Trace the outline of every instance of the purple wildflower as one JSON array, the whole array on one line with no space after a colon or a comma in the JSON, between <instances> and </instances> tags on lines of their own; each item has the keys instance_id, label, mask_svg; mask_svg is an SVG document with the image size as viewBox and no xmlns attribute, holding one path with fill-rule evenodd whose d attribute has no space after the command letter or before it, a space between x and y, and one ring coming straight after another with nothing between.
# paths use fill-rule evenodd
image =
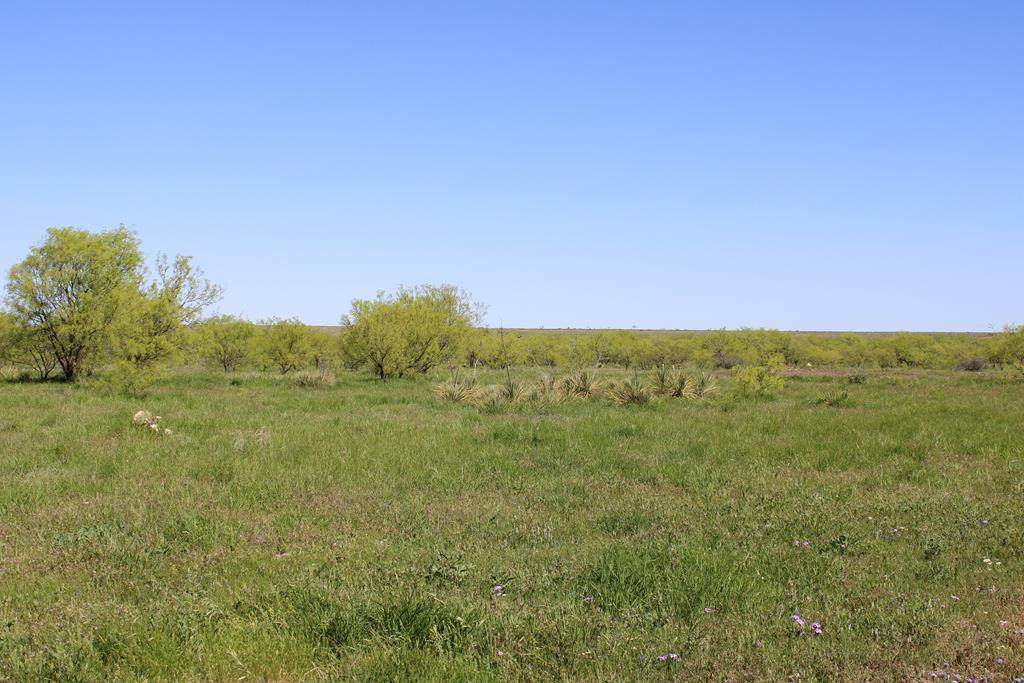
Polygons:
<instances>
[{"instance_id":1,"label":"purple wildflower","mask_svg":"<svg viewBox=\"0 0 1024 683\"><path fill-rule=\"evenodd\" d=\"M804 620L797 614L793 614L791 618L793 619L797 627L804 628L805 624Z\"/></svg>"},{"instance_id":2,"label":"purple wildflower","mask_svg":"<svg viewBox=\"0 0 1024 683\"><path fill-rule=\"evenodd\" d=\"M665 662L667 659L667 655L659 655L658 657L657 655L657 660L660 662Z\"/></svg>"},{"instance_id":3,"label":"purple wildflower","mask_svg":"<svg viewBox=\"0 0 1024 683\"><path fill-rule=\"evenodd\" d=\"M674 660L679 660L681 656L677 653L669 653L668 655L669 659Z\"/></svg>"},{"instance_id":4,"label":"purple wildflower","mask_svg":"<svg viewBox=\"0 0 1024 683\"><path fill-rule=\"evenodd\" d=\"M811 627L815 635L818 636L822 635L823 631L821 624L818 622L813 622Z\"/></svg>"},{"instance_id":5,"label":"purple wildflower","mask_svg":"<svg viewBox=\"0 0 1024 683\"><path fill-rule=\"evenodd\" d=\"M704 607L703 609L703 613L706 614L708 614L712 612L713 611L711 607Z\"/></svg>"},{"instance_id":6,"label":"purple wildflower","mask_svg":"<svg viewBox=\"0 0 1024 683\"><path fill-rule=\"evenodd\" d=\"M1004 663L1004 662L1003 658L1000 657L995 660L997 665L1003 665Z\"/></svg>"},{"instance_id":7,"label":"purple wildflower","mask_svg":"<svg viewBox=\"0 0 1024 683\"><path fill-rule=\"evenodd\" d=\"M502 593L504 589L504 585L502 584L496 584L492 589L492 593L498 594Z\"/></svg>"}]
</instances>

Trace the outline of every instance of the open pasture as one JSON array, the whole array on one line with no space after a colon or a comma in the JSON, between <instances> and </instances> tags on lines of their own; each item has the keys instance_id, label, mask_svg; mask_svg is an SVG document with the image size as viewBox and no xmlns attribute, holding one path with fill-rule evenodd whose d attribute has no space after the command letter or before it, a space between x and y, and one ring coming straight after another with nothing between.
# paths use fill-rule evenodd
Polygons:
<instances>
[{"instance_id":1,"label":"open pasture","mask_svg":"<svg viewBox=\"0 0 1024 683\"><path fill-rule=\"evenodd\" d=\"M302 387L280 376L181 371L159 382L143 400L63 382L3 382L0 390L0 679L121 680L408 680L862 680L927 679L941 675L1007 680L1024 673L1024 384L981 373L869 371L854 384L843 373L790 377L775 398L738 397L729 375L706 401L661 399L636 407L605 400L463 404L439 401L433 393L443 374L378 383L364 373L342 372L334 386ZM139 408L161 416L160 433L131 422ZM528 386L540 380L540 370L520 370L515 376ZM633 376L628 370L603 370L600 381ZM480 383L500 384L506 373L485 371Z\"/></svg>"}]
</instances>

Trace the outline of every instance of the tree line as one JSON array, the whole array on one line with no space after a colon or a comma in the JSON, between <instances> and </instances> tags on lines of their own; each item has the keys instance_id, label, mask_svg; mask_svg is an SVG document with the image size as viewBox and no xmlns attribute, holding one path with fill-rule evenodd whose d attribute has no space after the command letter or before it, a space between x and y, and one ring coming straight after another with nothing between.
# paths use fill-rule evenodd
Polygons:
<instances>
[{"instance_id":1,"label":"tree line","mask_svg":"<svg viewBox=\"0 0 1024 683\"><path fill-rule=\"evenodd\" d=\"M648 333L632 331L508 331L480 328L485 309L455 285L420 285L353 301L336 334L307 326L296 319L275 319L253 322L229 315L207 315L223 294L221 288L207 280L189 256L157 257L152 273L147 268L137 235L123 227L98 233L72 228L53 228L8 274L4 311L0 311L0 362L42 379L58 376L68 381L98 376L128 387L142 386L173 365L201 365L229 372L253 368L287 374L304 370L337 367L368 370L382 380L424 373L436 367L480 366L498 368L527 365L554 367L627 367L690 366L728 368L736 365L980 369L996 365L1024 376L1024 326L1010 326L993 335L899 333L884 335L845 334L819 335L748 329L694 333Z\"/></svg>"}]
</instances>

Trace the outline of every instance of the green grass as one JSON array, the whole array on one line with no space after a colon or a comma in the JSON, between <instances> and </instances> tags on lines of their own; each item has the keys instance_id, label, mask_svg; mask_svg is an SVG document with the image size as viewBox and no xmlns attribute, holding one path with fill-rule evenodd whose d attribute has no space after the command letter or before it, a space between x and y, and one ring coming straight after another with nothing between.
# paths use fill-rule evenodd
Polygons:
<instances>
[{"instance_id":1,"label":"green grass","mask_svg":"<svg viewBox=\"0 0 1024 683\"><path fill-rule=\"evenodd\" d=\"M1024 674L1024 387L984 376L935 372L892 376L871 373L863 385L838 377L791 377L777 398L734 398L729 377L708 402L661 399L645 405L617 406L607 399L478 406L439 401L431 393L442 376L381 384L358 374L341 374L333 387L299 387L273 376L180 373L157 386L145 400L110 397L92 386L0 382L0 680L356 679L365 680L787 680L881 680L928 678L932 670L1004 680ZM131 424L131 415L142 407L161 417L171 436ZM490 372L480 383L499 384L504 375ZM806 619L808 632L798 633L792 615ZM680 653L678 662L657 662L667 652ZM821 622L823 636L809 635L812 621ZM540 373L520 371L517 376L532 383ZM633 377L606 370L604 381ZM821 396L849 394L831 406Z\"/></svg>"}]
</instances>

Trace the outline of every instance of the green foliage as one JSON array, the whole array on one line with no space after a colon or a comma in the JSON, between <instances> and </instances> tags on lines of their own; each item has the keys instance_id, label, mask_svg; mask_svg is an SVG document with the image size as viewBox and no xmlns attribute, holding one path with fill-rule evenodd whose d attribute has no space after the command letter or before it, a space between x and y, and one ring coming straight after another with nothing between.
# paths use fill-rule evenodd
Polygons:
<instances>
[{"instance_id":1,"label":"green foliage","mask_svg":"<svg viewBox=\"0 0 1024 683\"><path fill-rule=\"evenodd\" d=\"M114 331L114 341L118 351L117 358L129 362L141 370L158 366L178 357L183 344L185 328L198 323L203 311L222 297L221 289L204 278L201 270L193 265L191 257L178 256L171 264L164 255L158 255L156 278L141 296L133 298L126 315Z\"/></svg>"},{"instance_id":2,"label":"green foliage","mask_svg":"<svg viewBox=\"0 0 1024 683\"><path fill-rule=\"evenodd\" d=\"M542 333L524 335L523 340L524 354L526 363L531 365L550 368L558 366L565 366L570 364L571 352L571 347L569 339L562 335Z\"/></svg>"},{"instance_id":3,"label":"green foliage","mask_svg":"<svg viewBox=\"0 0 1024 683\"><path fill-rule=\"evenodd\" d=\"M1003 365L1016 366L1024 365L1024 325L1007 325L1002 332L994 337L990 345L989 358L995 363Z\"/></svg>"},{"instance_id":4,"label":"green foliage","mask_svg":"<svg viewBox=\"0 0 1024 683\"><path fill-rule=\"evenodd\" d=\"M193 341L198 354L208 365L219 368L226 373L237 371L250 361L254 353L254 340L256 336L256 327L253 323L231 316L223 315L208 319L196 328Z\"/></svg>"},{"instance_id":5,"label":"green foliage","mask_svg":"<svg viewBox=\"0 0 1024 683\"><path fill-rule=\"evenodd\" d=\"M137 237L122 226L115 230L95 234L73 228L50 228L45 241L32 248L25 259L11 268L7 286L7 304L22 325L40 331L36 339L49 345L66 378L72 381L84 366L100 362L110 355L115 330L123 330L129 323L132 312L138 301L143 280L143 261Z\"/></svg>"},{"instance_id":6,"label":"green foliage","mask_svg":"<svg viewBox=\"0 0 1024 683\"><path fill-rule=\"evenodd\" d=\"M17 319L14 315L0 312L0 365L7 364L29 371L36 379L47 380L57 367L57 357L40 329L27 326Z\"/></svg>"},{"instance_id":7,"label":"green foliage","mask_svg":"<svg viewBox=\"0 0 1024 683\"><path fill-rule=\"evenodd\" d=\"M351 310L342 320L343 330L341 344L342 353L351 364L367 366L382 380L414 373L423 373L438 365L460 363L473 332L473 326L480 318L481 308L472 302L465 291L450 285L422 285L414 288L400 288L394 296L379 292L374 300L353 300Z\"/></svg>"},{"instance_id":8,"label":"green foliage","mask_svg":"<svg viewBox=\"0 0 1024 683\"><path fill-rule=\"evenodd\" d=\"M530 364L527 345L522 334L508 331L500 332L496 330L481 328L474 328L466 337L466 347L465 352L466 366L475 367L481 365L492 368L514 367Z\"/></svg>"},{"instance_id":9,"label":"green foliage","mask_svg":"<svg viewBox=\"0 0 1024 683\"><path fill-rule=\"evenodd\" d=\"M782 389L784 385L784 379L778 372L776 368L764 366L740 366L733 368L732 375L735 382L736 395L743 397L771 397L777 395Z\"/></svg>"},{"instance_id":10,"label":"green foliage","mask_svg":"<svg viewBox=\"0 0 1024 683\"><path fill-rule=\"evenodd\" d=\"M10 346L14 348L22 364L31 365L44 378L55 361L67 380L74 380L83 372L110 365L110 371L121 378L127 371L116 366L123 362L134 365L140 377L153 374L156 366L173 359L180 345L182 328L198 321L203 309L220 298L220 289L204 279L189 257L179 256L171 263L164 256L157 257L156 280L146 286L146 272L137 237L123 227L98 234L72 228L50 228L44 241L31 249L29 255L10 270L6 300L19 330Z\"/></svg>"},{"instance_id":11,"label":"green foliage","mask_svg":"<svg viewBox=\"0 0 1024 683\"><path fill-rule=\"evenodd\" d=\"M312 354L309 329L298 319L279 319L275 318L261 323L255 338L257 351L264 367L272 368L284 374L306 367L311 362Z\"/></svg>"},{"instance_id":12,"label":"green foliage","mask_svg":"<svg viewBox=\"0 0 1024 683\"><path fill-rule=\"evenodd\" d=\"M164 374L165 370L159 366L153 365L139 365L129 360L121 359L108 364L100 374L90 381L96 386L108 393L130 397L145 397L152 387Z\"/></svg>"}]
</instances>

